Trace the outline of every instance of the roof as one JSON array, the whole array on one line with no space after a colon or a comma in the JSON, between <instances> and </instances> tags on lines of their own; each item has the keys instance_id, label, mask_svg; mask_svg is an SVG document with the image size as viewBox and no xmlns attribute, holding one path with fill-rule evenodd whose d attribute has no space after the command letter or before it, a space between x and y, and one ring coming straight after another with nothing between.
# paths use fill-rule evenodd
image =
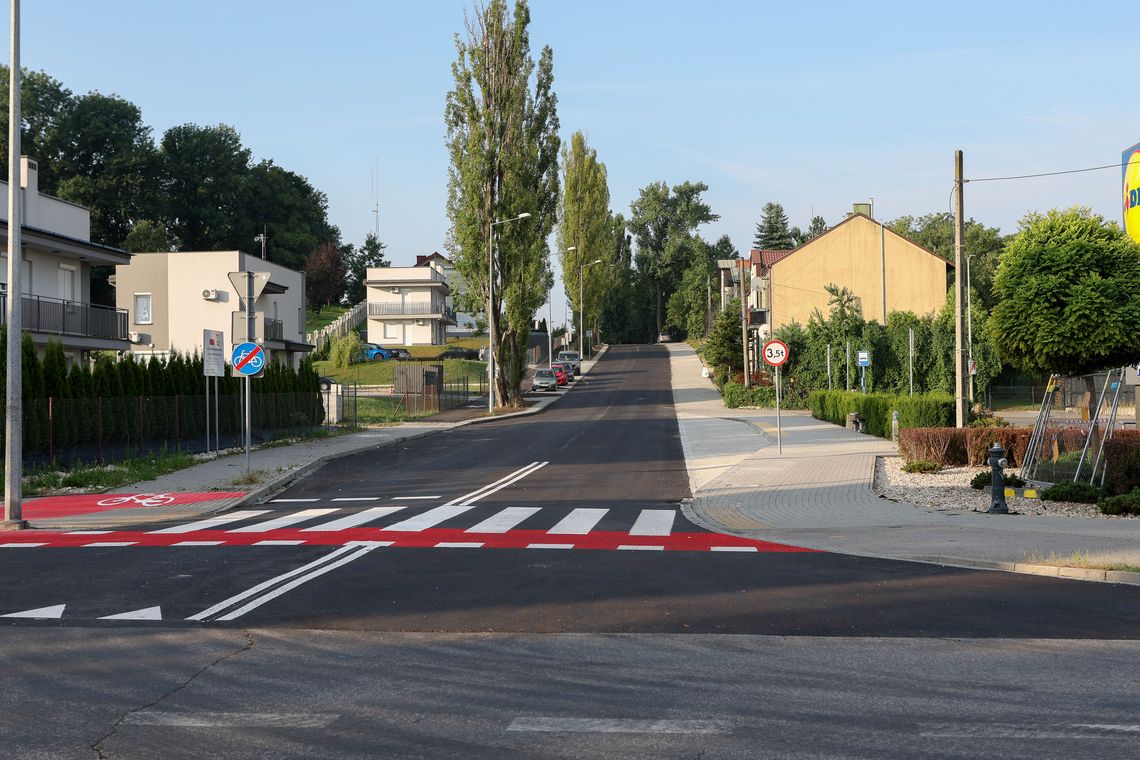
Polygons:
<instances>
[{"instance_id":1,"label":"roof","mask_svg":"<svg viewBox=\"0 0 1140 760\"><path fill-rule=\"evenodd\" d=\"M811 246L834 231L858 218L866 220L880 227L880 223L861 213L852 213L844 220L812 239L793 249L787 250L751 250L751 256L753 265L758 263L765 268L770 267L792 254ZM908 243L918 249L936 258L950 267L954 266L953 262L884 226L885 232Z\"/></svg>"},{"instance_id":2,"label":"roof","mask_svg":"<svg viewBox=\"0 0 1140 760\"><path fill-rule=\"evenodd\" d=\"M764 249L762 250L754 249L750 251L750 258L753 265L759 264L763 268L771 267L775 263L786 257L795 251L795 249Z\"/></svg>"},{"instance_id":3,"label":"roof","mask_svg":"<svg viewBox=\"0 0 1140 760\"><path fill-rule=\"evenodd\" d=\"M452 263L449 259L438 252L433 252L432 254L426 255L417 255L415 267L426 266L430 261L435 260L451 266Z\"/></svg>"}]
</instances>

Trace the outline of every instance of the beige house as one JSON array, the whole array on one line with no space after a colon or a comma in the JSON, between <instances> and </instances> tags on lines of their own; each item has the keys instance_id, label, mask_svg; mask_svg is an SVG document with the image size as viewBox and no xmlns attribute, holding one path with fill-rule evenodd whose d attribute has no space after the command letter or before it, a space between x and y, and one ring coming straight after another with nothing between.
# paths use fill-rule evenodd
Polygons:
<instances>
[{"instance_id":1,"label":"beige house","mask_svg":"<svg viewBox=\"0 0 1140 760\"><path fill-rule=\"evenodd\" d=\"M256 324L258 339L272 360L295 366L315 347L304 342L305 277L302 273L239 251L213 251L209 252L164 252L135 254L129 265L116 267L117 305L129 313L130 350L137 355L166 357L171 351L190 354L203 351L203 329L222 331L225 335L227 361L230 347L245 340L244 333L235 337L233 312L241 310L241 298L228 277L229 272L249 271L270 273L270 279L253 306L260 316Z\"/></svg>"},{"instance_id":2,"label":"beige house","mask_svg":"<svg viewBox=\"0 0 1140 760\"><path fill-rule=\"evenodd\" d=\"M450 292L443 266L437 260L428 259L423 266L374 268L367 269L367 341L383 345L441 345L445 343L447 326L456 324L455 311L446 304Z\"/></svg>"},{"instance_id":3,"label":"beige house","mask_svg":"<svg viewBox=\"0 0 1140 760\"><path fill-rule=\"evenodd\" d=\"M24 218L22 230L21 309L22 327L39 347L52 340L62 343L67 362L87 361L91 351L102 350L124 351L129 347L127 315L123 309L91 304L91 267L99 265L123 265L131 261L131 255L122 250L90 242L90 209L40 193L38 189L38 163L24 155L20 160ZM0 325L6 320L9 291L7 280L8 232L7 205L9 188L7 182L0 182L0 234L3 240L3 250L0 254Z\"/></svg>"},{"instance_id":4,"label":"beige house","mask_svg":"<svg viewBox=\"0 0 1140 760\"><path fill-rule=\"evenodd\" d=\"M826 317L830 308L826 286L830 284L848 288L854 295L864 318L884 324L888 313L896 311L908 311L920 316L939 311L945 300L952 263L895 233L863 214L855 213L828 231L792 250L751 252L750 280L747 284L752 326L766 325L768 333L794 321L805 326L816 309ZM732 279L737 280L740 274L728 272Z\"/></svg>"},{"instance_id":5,"label":"beige house","mask_svg":"<svg viewBox=\"0 0 1140 760\"><path fill-rule=\"evenodd\" d=\"M477 326L473 315L465 312L455 311L455 295L462 292L465 288L465 280L458 272L451 260L437 252L427 255L416 255L416 267L436 266L440 269L449 288L449 293L445 300L445 306L454 311L454 323L447 325L445 334L449 337L469 337L475 333Z\"/></svg>"}]
</instances>

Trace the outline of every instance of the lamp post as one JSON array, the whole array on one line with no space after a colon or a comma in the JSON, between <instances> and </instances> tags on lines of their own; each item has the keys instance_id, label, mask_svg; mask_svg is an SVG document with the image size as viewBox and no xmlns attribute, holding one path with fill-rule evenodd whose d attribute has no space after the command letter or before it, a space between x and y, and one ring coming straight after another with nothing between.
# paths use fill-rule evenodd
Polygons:
<instances>
[{"instance_id":1,"label":"lamp post","mask_svg":"<svg viewBox=\"0 0 1140 760\"><path fill-rule=\"evenodd\" d=\"M518 221L530 218L531 214L527 212L522 212L517 216L509 219L493 221L489 224L488 245L488 261L489 265L488 278L488 302L487 306L488 326L488 377L489 383L488 392L488 413L494 415L495 405L495 367L493 347L494 335L494 303L493 299L494 283L493 241L494 227L511 222Z\"/></svg>"},{"instance_id":2,"label":"lamp post","mask_svg":"<svg viewBox=\"0 0 1140 760\"><path fill-rule=\"evenodd\" d=\"M584 270L590 266L602 263L602 259L597 259L580 267L580 277L579 328L579 358L584 360L585 356L583 349L584 323Z\"/></svg>"}]
</instances>

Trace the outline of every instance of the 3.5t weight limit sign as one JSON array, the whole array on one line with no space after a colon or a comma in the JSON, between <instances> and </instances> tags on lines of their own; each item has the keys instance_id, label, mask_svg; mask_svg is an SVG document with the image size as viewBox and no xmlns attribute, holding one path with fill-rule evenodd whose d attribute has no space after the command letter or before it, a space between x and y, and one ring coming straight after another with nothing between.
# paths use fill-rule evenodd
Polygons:
<instances>
[{"instance_id":1,"label":"3.5t weight limit sign","mask_svg":"<svg viewBox=\"0 0 1140 760\"><path fill-rule=\"evenodd\" d=\"M789 357L789 350L787 345L782 341L773 339L764 344L762 352L764 361L770 366L777 367L784 365Z\"/></svg>"}]
</instances>

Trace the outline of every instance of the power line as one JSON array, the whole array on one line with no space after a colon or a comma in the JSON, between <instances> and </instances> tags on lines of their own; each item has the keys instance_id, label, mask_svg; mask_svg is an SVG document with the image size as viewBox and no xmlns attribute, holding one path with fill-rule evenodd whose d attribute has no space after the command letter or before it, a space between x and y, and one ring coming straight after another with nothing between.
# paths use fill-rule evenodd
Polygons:
<instances>
[{"instance_id":1,"label":"power line","mask_svg":"<svg viewBox=\"0 0 1140 760\"><path fill-rule=\"evenodd\" d=\"M1113 168L1120 168L1126 165L1125 161L1118 163L1092 167L1070 170L1020 175L1011 176L964 179L963 182L981 182L1014 180L1071 174L1102 170Z\"/></svg>"}]
</instances>

